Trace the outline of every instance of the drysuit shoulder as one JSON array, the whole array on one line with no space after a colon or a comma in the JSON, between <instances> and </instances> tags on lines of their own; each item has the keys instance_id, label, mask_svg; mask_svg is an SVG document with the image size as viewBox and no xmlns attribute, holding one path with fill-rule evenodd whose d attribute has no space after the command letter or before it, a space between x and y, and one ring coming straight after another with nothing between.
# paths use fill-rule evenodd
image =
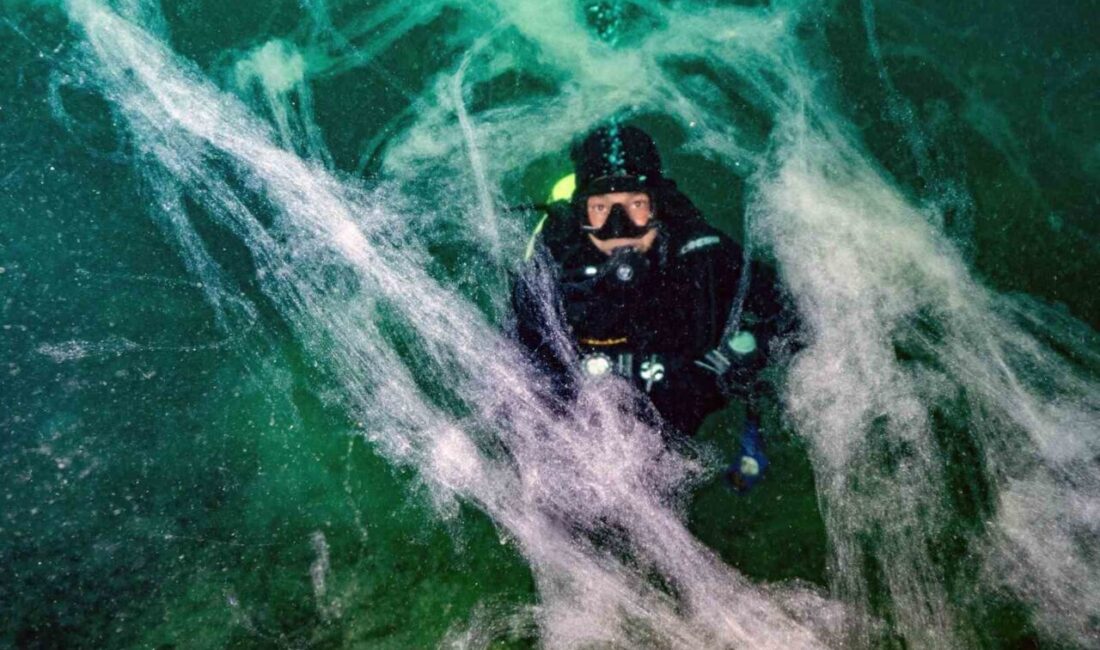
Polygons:
<instances>
[{"instance_id":1,"label":"drysuit shoulder","mask_svg":"<svg viewBox=\"0 0 1100 650\"><path fill-rule=\"evenodd\" d=\"M576 226L571 205L566 201L556 201L546 205L543 215L537 223L529 239L525 252L525 261L529 261L535 254L536 248L540 245L546 246L553 258L558 259L563 249L572 244L579 238L581 230Z\"/></svg>"}]
</instances>

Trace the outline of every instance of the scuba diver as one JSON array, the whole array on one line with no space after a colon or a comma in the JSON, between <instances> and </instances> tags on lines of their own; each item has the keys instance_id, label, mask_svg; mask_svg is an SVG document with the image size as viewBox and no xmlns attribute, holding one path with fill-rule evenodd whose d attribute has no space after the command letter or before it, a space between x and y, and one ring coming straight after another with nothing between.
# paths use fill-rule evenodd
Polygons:
<instances>
[{"instance_id":1,"label":"scuba diver","mask_svg":"<svg viewBox=\"0 0 1100 650\"><path fill-rule=\"evenodd\" d=\"M561 397L570 398L580 382L601 380L616 375L633 383L644 406L637 412L667 435L694 435L706 417L733 399L745 400L747 413L738 456L726 476L740 492L748 489L761 479L768 463L761 439L757 401L763 385L758 376L778 335L789 330L771 269L754 262L742 292L743 252L729 237L707 224L699 210L664 173L658 150L650 137L637 127L612 124L596 129L570 151L575 170L575 188L569 200L550 202L528 248L528 258L513 287L516 336L541 368L549 372Z\"/></svg>"}]
</instances>

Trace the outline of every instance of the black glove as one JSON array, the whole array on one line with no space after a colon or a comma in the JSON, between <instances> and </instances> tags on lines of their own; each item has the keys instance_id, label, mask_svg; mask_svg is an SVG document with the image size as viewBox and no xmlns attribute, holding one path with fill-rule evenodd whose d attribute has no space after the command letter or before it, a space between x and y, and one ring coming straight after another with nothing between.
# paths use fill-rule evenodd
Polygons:
<instances>
[{"instance_id":1,"label":"black glove","mask_svg":"<svg viewBox=\"0 0 1100 650\"><path fill-rule=\"evenodd\" d=\"M702 359L694 361L695 365L715 375L721 389L727 394L738 394L750 392L763 361L762 354L758 351L756 339L750 331L739 331L722 341L719 346L707 352Z\"/></svg>"}]
</instances>

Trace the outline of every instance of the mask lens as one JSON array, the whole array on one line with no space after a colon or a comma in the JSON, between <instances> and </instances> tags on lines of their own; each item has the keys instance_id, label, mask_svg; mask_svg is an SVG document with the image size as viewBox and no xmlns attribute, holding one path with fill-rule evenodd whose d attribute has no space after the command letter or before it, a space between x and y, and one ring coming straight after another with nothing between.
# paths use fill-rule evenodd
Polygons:
<instances>
[{"instance_id":1,"label":"mask lens","mask_svg":"<svg viewBox=\"0 0 1100 650\"><path fill-rule=\"evenodd\" d=\"M625 206L621 203L614 203L611 207L608 218L600 228L596 228L587 225L582 228L598 239L605 240L623 238L631 239L641 237L652 228L652 219L643 226L637 225L630 217Z\"/></svg>"}]
</instances>

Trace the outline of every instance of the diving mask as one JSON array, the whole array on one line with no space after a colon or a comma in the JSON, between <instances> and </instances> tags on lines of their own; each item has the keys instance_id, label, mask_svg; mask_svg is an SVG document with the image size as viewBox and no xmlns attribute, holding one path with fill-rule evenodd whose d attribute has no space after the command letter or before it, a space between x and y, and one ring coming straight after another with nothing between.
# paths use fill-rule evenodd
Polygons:
<instances>
[{"instance_id":1,"label":"diving mask","mask_svg":"<svg viewBox=\"0 0 1100 650\"><path fill-rule=\"evenodd\" d=\"M611 208L608 218L599 228L586 224L582 225L582 230L601 240L640 238L655 226L655 222L651 216L646 225L640 226L630 218L625 207L622 203L614 203Z\"/></svg>"}]
</instances>

